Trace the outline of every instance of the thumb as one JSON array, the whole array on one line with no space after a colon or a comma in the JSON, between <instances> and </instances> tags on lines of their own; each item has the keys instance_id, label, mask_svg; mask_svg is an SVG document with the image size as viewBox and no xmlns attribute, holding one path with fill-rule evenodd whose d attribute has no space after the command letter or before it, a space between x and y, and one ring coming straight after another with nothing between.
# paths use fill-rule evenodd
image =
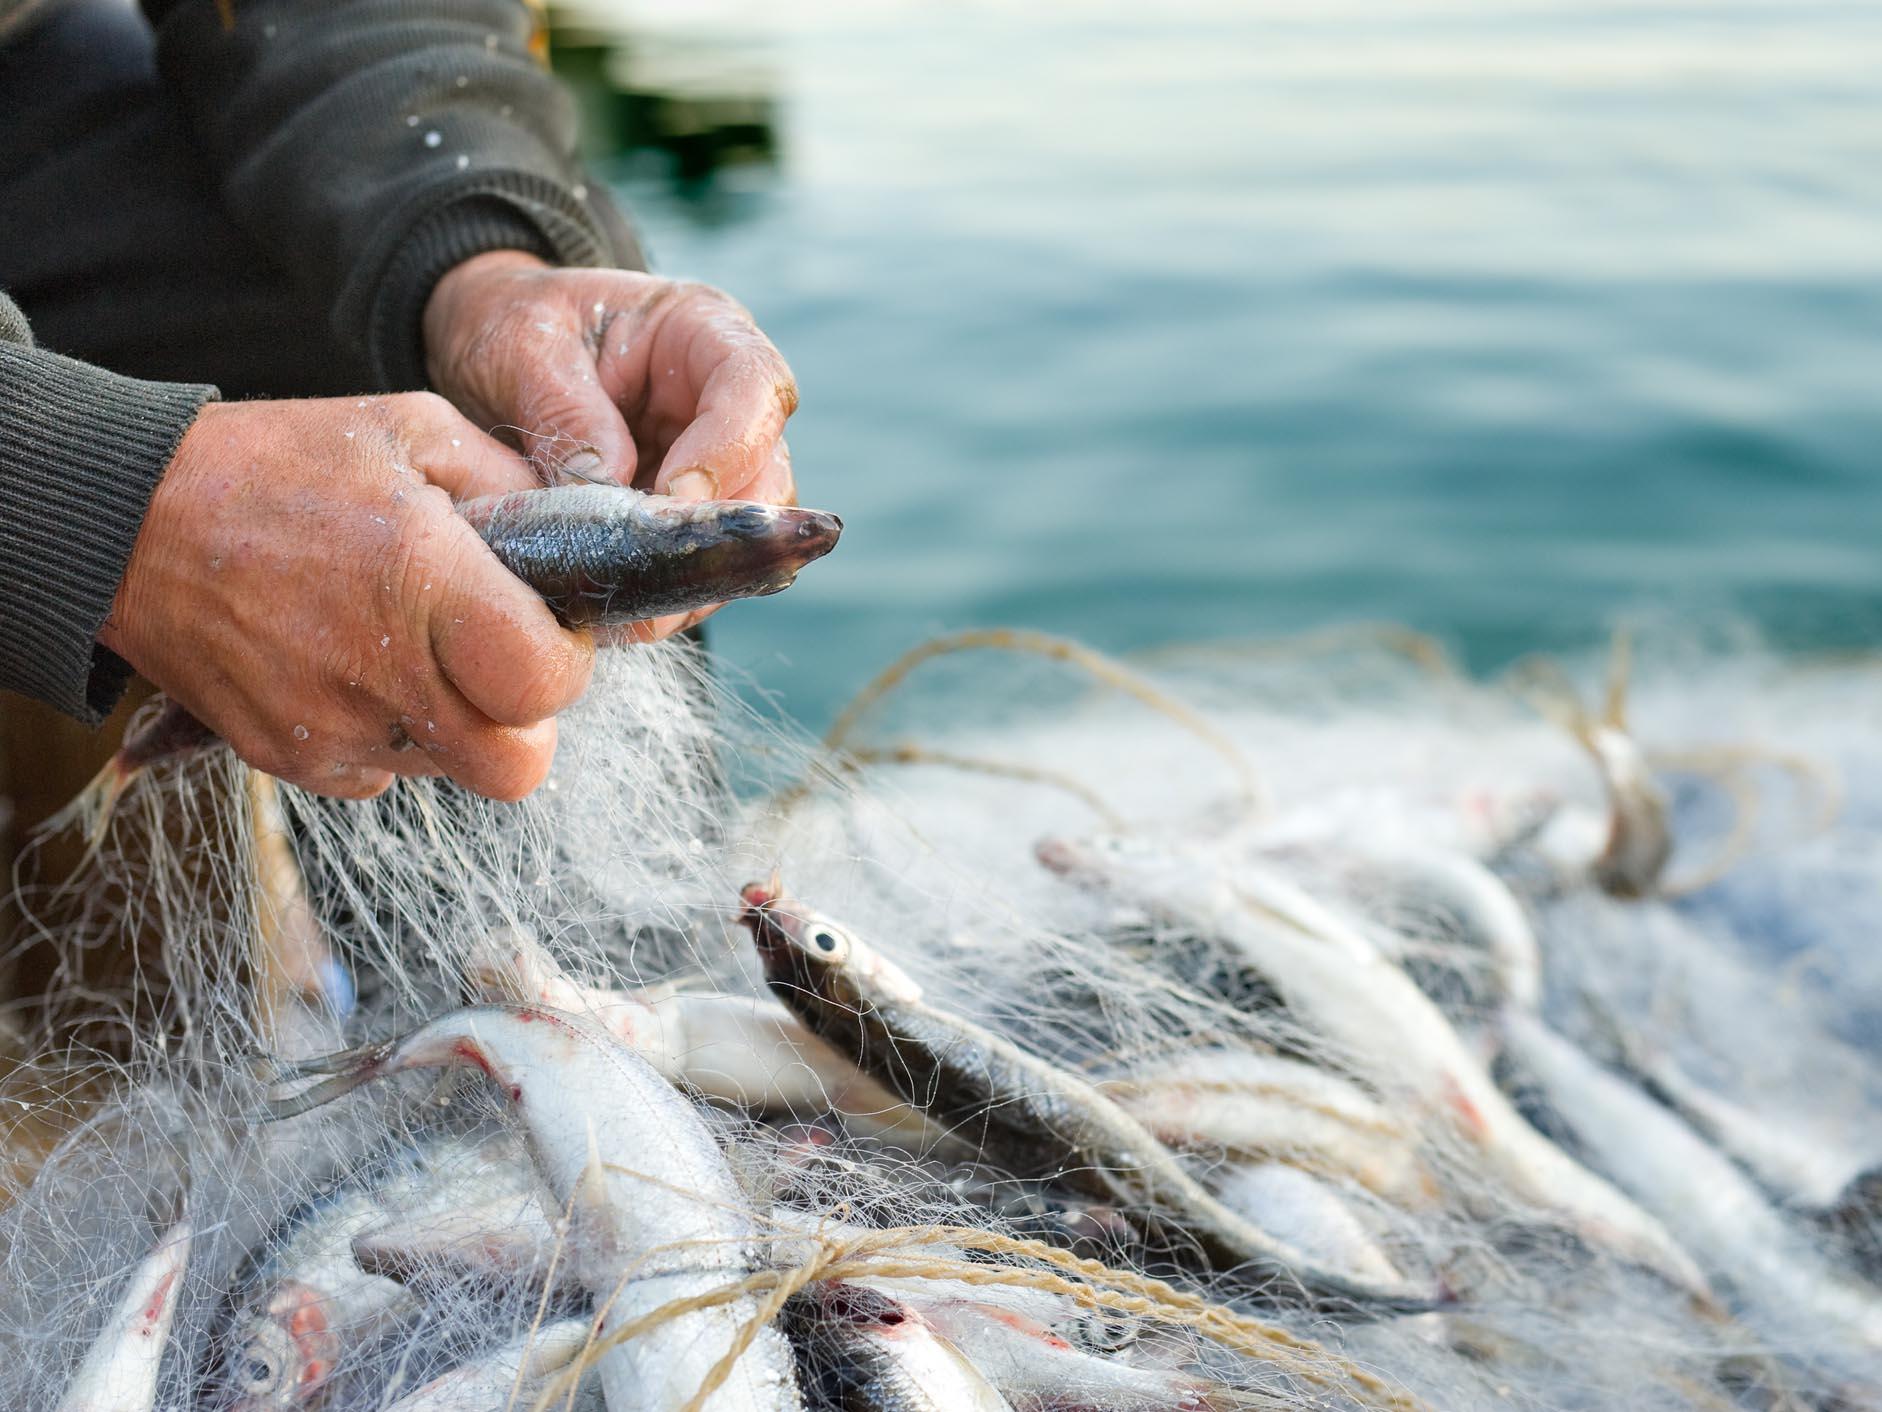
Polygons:
<instances>
[{"instance_id":1,"label":"thumb","mask_svg":"<svg viewBox=\"0 0 1882 1412\"><path fill-rule=\"evenodd\" d=\"M551 312L538 305L520 323L519 332L485 371L490 383L483 401L503 426L513 431L544 482L586 481L632 483L637 465L636 445L623 417L601 385L594 355L570 316L543 317Z\"/></svg>"}]
</instances>

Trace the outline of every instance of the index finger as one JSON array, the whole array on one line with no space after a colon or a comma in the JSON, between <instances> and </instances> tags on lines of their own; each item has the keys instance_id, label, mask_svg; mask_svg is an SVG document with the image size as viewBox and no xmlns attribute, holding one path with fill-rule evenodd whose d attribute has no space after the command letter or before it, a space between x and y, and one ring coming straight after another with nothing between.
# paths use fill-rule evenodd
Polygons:
<instances>
[{"instance_id":1,"label":"index finger","mask_svg":"<svg viewBox=\"0 0 1882 1412\"><path fill-rule=\"evenodd\" d=\"M787 363L760 334L716 365L702 388L694 418L673 442L655 478L655 491L687 498L751 498L752 489L765 481L786 422L797 407L797 390Z\"/></svg>"}]
</instances>

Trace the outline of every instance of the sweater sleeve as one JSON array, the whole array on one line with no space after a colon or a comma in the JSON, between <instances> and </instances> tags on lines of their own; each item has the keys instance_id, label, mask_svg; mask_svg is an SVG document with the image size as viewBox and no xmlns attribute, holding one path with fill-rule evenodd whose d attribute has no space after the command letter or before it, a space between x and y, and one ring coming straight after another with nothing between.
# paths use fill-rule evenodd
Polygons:
<instances>
[{"instance_id":1,"label":"sweater sleeve","mask_svg":"<svg viewBox=\"0 0 1882 1412\"><path fill-rule=\"evenodd\" d=\"M228 211L329 310L337 337L360 352L384 388L412 388L425 382L420 327L424 305L436 281L456 263L491 249L521 248L560 264L595 266L636 259L618 224L586 190L576 155L577 124L572 100L529 51L535 21L523 0L234 0L229 28L216 0L144 0L157 31L159 67L193 130Z\"/></svg>"},{"instance_id":2,"label":"sweater sleeve","mask_svg":"<svg viewBox=\"0 0 1882 1412\"><path fill-rule=\"evenodd\" d=\"M97 724L116 702L131 673L127 664L96 642L123 574L156 484L201 405L216 395L213 387L138 381L34 348L26 322L13 302L0 294L0 687L34 697L88 724Z\"/></svg>"}]
</instances>

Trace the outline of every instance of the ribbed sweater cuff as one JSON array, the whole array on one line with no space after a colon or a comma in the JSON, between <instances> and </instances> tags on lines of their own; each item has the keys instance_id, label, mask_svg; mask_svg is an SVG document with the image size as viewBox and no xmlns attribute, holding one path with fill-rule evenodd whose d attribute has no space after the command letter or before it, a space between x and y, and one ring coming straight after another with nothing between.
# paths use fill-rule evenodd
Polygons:
<instances>
[{"instance_id":1,"label":"ribbed sweater cuff","mask_svg":"<svg viewBox=\"0 0 1882 1412\"><path fill-rule=\"evenodd\" d=\"M523 250L562 265L593 266L608 262L607 240L590 211L556 183L525 173L490 173L478 188L462 191L425 215L402 237L373 293L367 324L367 351L378 385L393 389L413 389L426 385L422 324L424 308L439 279L456 265L478 254L507 249Z\"/></svg>"},{"instance_id":2,"label":"ribbed sweater cuff","mask_svg":"<svg viewBox=\"0 0 1882 1412\"><path fill-rule=\"evenodd\" d=\"M0 343L0 686L35 697L86 723L97 723L114 705L130 674L125 663L96 642L127 564L152 493L182 436L204 402L218 395L210 386L143 382L43 351Z\"/></svg>"}]
</instances>

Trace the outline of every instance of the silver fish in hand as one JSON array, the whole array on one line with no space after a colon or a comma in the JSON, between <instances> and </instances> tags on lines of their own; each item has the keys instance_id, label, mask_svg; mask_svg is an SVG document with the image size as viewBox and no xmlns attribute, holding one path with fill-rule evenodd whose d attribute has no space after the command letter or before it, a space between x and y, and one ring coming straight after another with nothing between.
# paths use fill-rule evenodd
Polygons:
<instances>
[{"instance_id":1,"label":"silver fish in hand","mask_svg":"<svg viewBox=\"0 0 1882 1412\"><path fill-rule=\"evenodd\" d=\"M567 627L616 626L738 599L775 594L790 586L803 566L829 553L841 535L842 521L828 512L742 501L685 501L611 485L572 485L502 494L459 503L458 508L506 567L536 590Z\"/></svg>"}]
</instances>

